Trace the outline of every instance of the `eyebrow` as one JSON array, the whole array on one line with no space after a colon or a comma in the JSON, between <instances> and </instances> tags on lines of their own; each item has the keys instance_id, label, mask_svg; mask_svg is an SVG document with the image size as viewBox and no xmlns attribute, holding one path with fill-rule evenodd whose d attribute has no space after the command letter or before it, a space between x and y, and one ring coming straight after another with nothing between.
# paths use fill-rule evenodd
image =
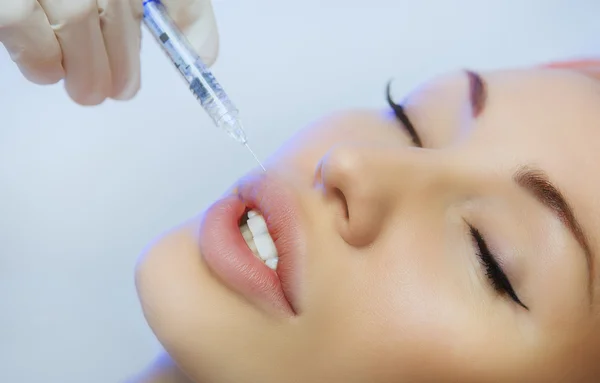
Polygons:
<instances>
[{"instance_id":1,"label":"eyebrow","mask_svg":"<svg viewBox=\"0 0 600 383\"><path fill-rule=\"evenodd\" d=\"M592 298L593 290L594 258L592 253L586 236L570 205L566 199L556 186L552 183L547 175L544 171L527 166L524 166L517 170L513 176L514 182L532 196L545 207L551 211L572 234L582 249L585 255L588 272L588 287L590 298ZM487 86L480 75L472 71L466 70L469 81L469 99L471 106L473 118L477 118L485 108L487 100Z\"/></svg>"},{"instance_id":2,"label":"eyebrow","mask_svg":"<svg viewBox=\"0 0 600 383\"><path fill-rule=\"evenodd\" d=\"M594 266L593 261L593 256L586 236L571 207L561 192L552 183L549 179L546 173L539 169L535 169L528 167L523 167L515 173L513 178L516 183L534 197L539 202L552 212L572 234L582 249L585 255L588 272L588 288L591 296L593 291L592 287L592 278Z\"/></svg>"},{"instance_id":3,"label":"eyebrow","mask_svg":"<svg viewBox=\"0 0 600 383\"><path fill-rule=\"evenodd\" d=\"M481 113L484 109L487 101L487 88L485 83L480 75L470 70L465 70L469 80L469 101L470 101L473 118L477 118Z\"/></svg>"}]
</instances>

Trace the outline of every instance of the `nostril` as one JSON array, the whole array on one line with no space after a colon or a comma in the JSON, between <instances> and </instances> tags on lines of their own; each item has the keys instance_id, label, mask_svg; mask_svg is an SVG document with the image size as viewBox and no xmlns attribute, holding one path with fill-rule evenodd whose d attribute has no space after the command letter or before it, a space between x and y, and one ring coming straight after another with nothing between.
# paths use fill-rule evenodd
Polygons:
<instances>
[{"instance_id":1,"label":"nostril","mask_svg":"<svg viewBox=\"0 0 600 383\"><path fill-rule=\"evenodd\" d=\"M342 190L338 188L333 188L333 193L336 198L340 203L341 205L341 209L343 213L344 219L348 220L349 218L349 210L348 203L346 197L342 191Z\"/></svg>"},{"instance_id":2,"label":"nostril","mask_svg":"<svg viewBox=\"0 0 600 383\"><path fill-rule=\"evenodd\" d=\"M322 160L318 166L315 175L313 183L315 187L321 188L324 196L328 199L333 201L333 203L340 205L340 210L342 218L347 222L349 218L349 208L347 199L344 193L340 187L335 185L331 183L331 179L326 180L324 174L325 168Z\"/></svg>"},{"instance_id":3,"label":"nostril","mask_svg":"<svg viewBox=\"0 0 600 383\"><path fill-rule=\"evenodd\" d=\"M386 201L381 200L384 194L378 181L377 170L379 163L373 163L373 148L356 145L339 145L330 149L318 165L314 179L315 187L319 188L334 210L337 229L344 241L353 246L361 247L366 246L376 239L386 213L385 207Z\"/></svg>"}]
</instances>

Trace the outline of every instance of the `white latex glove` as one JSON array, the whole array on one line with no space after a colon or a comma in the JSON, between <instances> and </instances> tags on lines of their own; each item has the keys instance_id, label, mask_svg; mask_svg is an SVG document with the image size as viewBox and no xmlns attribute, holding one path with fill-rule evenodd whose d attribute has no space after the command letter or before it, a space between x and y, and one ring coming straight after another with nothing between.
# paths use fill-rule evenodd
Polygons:
<instances>
[{"instance_id":1,"label":"white latex glove","mask_svg":"<svg viewBox=\"0 0 600 383\"><path fill-rule=\"evenodd\" d=\"M53 84L63 79L67 93L76 102L83 105L98 105L108 98L126 100L132 98L140 88L140 49L142 10L142 0L0 0L0 40L27 79L38 84ZM218 54L218 35L211 0L162 0L171 16L186 35L199 54L208 65L212 65Z\"/></svg>"}]
</instances>

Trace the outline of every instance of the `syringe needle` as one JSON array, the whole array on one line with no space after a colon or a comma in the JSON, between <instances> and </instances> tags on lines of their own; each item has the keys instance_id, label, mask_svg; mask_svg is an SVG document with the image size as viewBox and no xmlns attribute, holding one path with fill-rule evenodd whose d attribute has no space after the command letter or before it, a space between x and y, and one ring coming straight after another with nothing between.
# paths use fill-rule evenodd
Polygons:
<instances>
[{"instance_id":1,"label":"syringe needle","mask_svg":"<svg viewBox=\"0 0 600 383\"><path fill-rule=\"evenodd\" d=\"M258 164L259 164L263 171L266 171L265 167L263 165L256 155L249 146L247 142L244 143L245 146L252 155Z\"/></svg>"},{"instance_id":2,"label":"syringe needle","mask_svg":"<svg viewBox=\"0 0 600 383\"><path fill-rule=\"evenodd\" d=\"M143 0L144 13L142 18L152 34L162 47L164 51L179 70L181 74L188 84L190 91L194 94L217 127L224 130L237 141L245 145L262 169L267 171L258 158L247 144L246 136L238 116L239 112L210 71L197 54L192 46L170 17L161 0Z\"/></svg>"}]
</instances>

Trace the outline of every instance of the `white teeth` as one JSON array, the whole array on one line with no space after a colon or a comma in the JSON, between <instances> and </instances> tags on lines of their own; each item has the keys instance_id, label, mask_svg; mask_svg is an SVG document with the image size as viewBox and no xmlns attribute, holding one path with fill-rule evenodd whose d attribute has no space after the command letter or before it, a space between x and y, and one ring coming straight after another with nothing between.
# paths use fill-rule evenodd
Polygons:
<instances>
[{"instance_id":1,"label":"white teeth","mask_svg":"<svg viewBox=\"0 0 600 383\"><path fill-rule=\"evenodd\" d=\"M250 211L248 214L249 218L248 219L247 224L254 237L256 237L262 234L269 234L268 229L266 223L264 219L261 215L256 214L250 215L253 211Z\"/></svg>"},{"instance_id":2,"label":"white teeth","mask_svg":"<svg viewBox=\"0 0 600 383\"><path fill-rule=\"evenodd\" d=\"M249 241L247 241L247 244L250 249L254 254L258 254L261 255L258 252L258 250L255 243L253 239Z\"/></svg>"},{"instance_id":3,"label":"white teeth","mask_svg":"<svg viewBox=\"0 0 600 383\"><path fill-rule=\"evenodd\" d=\"M267 266L273 270L276 270L277 268L278 262L278 258L272 258L267 260L266 259L265 263Z\"/></svg>"},{"instance_id":4,"label":"white teeth","mask_svg":"<svg viewBox=\"0 0 600 383\"><path fill-rule=\"evenodd\" d=\"M273 242L271 238L268 234L262 234L258 236L254 236L254 243L258 251L260 258L264 261L273 258L277 258L277 251Z\"/></svg>"},{"instance_id":5,"label":"white teeth","mask_svg":"<svg viewBox=\"0 0 600 383\"><path fill-rule=\"evenodd\" d=\"M252 234L249 229L247 225L243 224L245 225L240 226L240 230L244 239L247 241L245 242L251 241L253 237L252 238Z\"/></svg>"},{"instance_id":6,"label":"white teeth","mask_svg":"<svg viewBox=\"0 0 600 383\"><path fill-rule=\"evenodd\" d=\"M264 217L255 211L249 211L247 222L239 227L242 235L251 251L265 263L271 269L276 270L278 263L278 254L274 243L268 231Z\"/></svg>"}]
</instances>

